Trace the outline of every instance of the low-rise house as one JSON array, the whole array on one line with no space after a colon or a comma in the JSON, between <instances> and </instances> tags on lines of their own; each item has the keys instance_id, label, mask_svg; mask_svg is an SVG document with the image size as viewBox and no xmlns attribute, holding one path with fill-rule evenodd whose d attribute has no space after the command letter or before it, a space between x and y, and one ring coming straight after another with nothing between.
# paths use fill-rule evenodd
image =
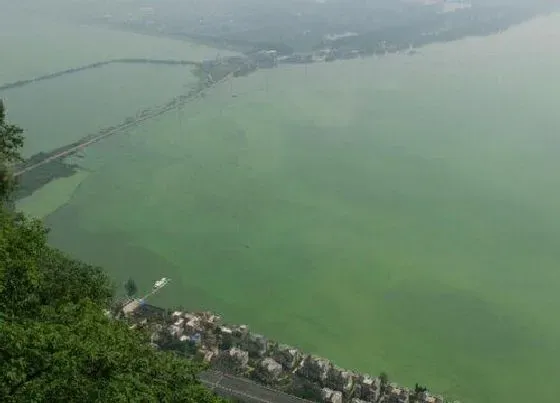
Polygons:
<instances>
[{"instance_id":1,"label":"low-rise house","mask_svg":"<svg viewBox=\"0 0 560 403\"><path fill-rule=\"evenodd\" d=\"M221 316L212 314L211 313L208 317L207 322L211 324L215 324L217 325L221 323Z\"/></svg>"},{"instance_id":2,"label":"low-rise house","mask_svg":"<svg viewBox=\"0 0 560 403\"><path fill-rule=\"evenodd\" d=\"M329 361L323 358L315 356L310 355L305 358L302 367L298 371L302 376L310 380L318 382L322 385L324 385L327 379L329 371L332 365Z\"/></svg>"},{"instance_id":3,"label":"low-rise house","mask_svg":"<svg viewBox=\"0 0 560 403\"><path fill-rule=\"evenodd\" d=\"M280 378L283 372L282 365L277 362L271 358L266 358L259 362L255 374L257 379L266 384L273 384L277 382Z\"/></svg>"},{"instance_id":4,"label":"low-rise house","mask_svg":"<svg viewBox=\"0 0 560 403\"><path fill-rule=\"evenodd\" d=\"M242 337L247 335L248 333L248 326L246 325L240 325L234 328L234 333L239 336Z\"/></svg>"},{"instance_id":5,"label":"low-rise house","mask_svg":"<svg viewBox=\"0 0 560 403\"><path fill-rule=\"evenodd\" d=\"M289 370L293 370L302 359L302 354L296 349L292 347L285 344L280 344L274 353L274 359L282 365L285 369Z\"/></svg>"},{"instance_id":6,"label":"low-rise house","mask_svg":"<svg viewBox=\"0 0 560 403\"><path fill-rule=\"evenodd\" d=\"M335 390L343 391L344 395L347 396L352 392L356 375L349 371L347 371L333 365L330 369L328 374L327 385Z\"/></svg>"},{"instance_id":7,"label":"low-rise house","mask_svg":"<svg viewBox=\"0 0 560 403\"><path fill-rule=\"evenodd\" d=\"M221 326L220 329L220 330L222 334L226 334L230 335L233 334L232 328L231 330L230 328L225 326Z\"/></svg>"},{"instance_id":8,"label":"low-rise house","mask_svg":"<svg viewBox=\"0 0 560 403\"><path fill-rule=\"evenodd\" d=\"M343 401L343 397L341 392L339 391L335 391L331 389L327 388L323 388L321 391L321 397L323 402L326 403L342 403Z\"/></svg>"},{"instance_id":9,"label":"low-rise house","mask_svg":"<svg viewBox=\"0 0 560 403\"><path fill-rule=\"evenodd\" d=\"M424 392L420 394L419 398L419 402L424 403L444 403L444 399L440 396L431 396L428 392ZM457 403L459 402L454 402Z\"/></svg>"},{"instance_id":10,"label":"low-rise house","mask_svg":"<svg viewBox=\"0 0 560 403\"><path fill-rule=\"evenodd\" d=\"M232 348L225 351L221 351L215 358L214 363L216 368L224 372L234 374L241 374L245 372L250 367L248 366L249 360L249 356L248 352L237 348Z\"/></svg>"},{"instance_id":11,"label":"low-rise house","mask_svg":"<svg viewBox=\"0 0 560 403\"><path fill-rule=\"evenodd\" d=\"M203 329L201 325L200 320L198 317L193 317L187 322L185 326L185 330L189 333L201 332Z\"/></svg>"},{"instance_id":12,"label":"low-rise house","mask_svg":"<svg viewBox=\"0 0 560 403\"><path fill-rule=\"evenodd\" d=\"M380 382L378 378L373 378L368 375L364 375L358 383L357 386L357 395L362 399L368 401L377 401L380 395Z\"/></svg>"},{"instance_id":13,"label":"low-rise house","mask_svg":"<svg viewBox=\"0 0 560 403\"><path fill-rule=\"evenodd\" d=\"M244 344L245 349L248 351L250 356L257 358L264 357L268 350L268 342L266 338L260 334L256 334L250 333L247 338Z\"/></svg>"},{"instance_id":14,"label":"low-rise house","mask_svg":"<svg viewBox=\"0 0 560 403\"><path fill-rule=\"evenodd\" d=\"M173 324L175 325L173 325L169 327L169 331L172 336L176 338L178 338L183 334L184 330L183 326L177 325Z\"/></svg>"},{"instance_id":15,"label":"low-rise house","mask_svg":"<svg viewBox=\"0 0 560 403\"><path fill-rule=\"evenodd\" d=\"M233 334L233 330L230 328L225 326L221 326L219 329L219 335L217 340L217 344L220 349L228 349L235 346L235 338Z\"/></svg>"},{"instance_id":16,"label":"low-rise house","mask_svg":"<svg viewBox=\"0 0 560 403\"><path fill-rule=\"evenodd\" d=\"M411 393L409 389L399 387L396 383L390 383L387 387L386 394L388 395L388 399L389 403L409 403L409 397Z\"/></svg>"}]
</instances>

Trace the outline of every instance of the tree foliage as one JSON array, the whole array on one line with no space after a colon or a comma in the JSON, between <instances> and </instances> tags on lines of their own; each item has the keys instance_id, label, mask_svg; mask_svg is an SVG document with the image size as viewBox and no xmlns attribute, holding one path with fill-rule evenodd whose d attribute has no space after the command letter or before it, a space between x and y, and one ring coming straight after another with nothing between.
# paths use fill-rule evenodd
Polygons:
<instances>
[{"instance_id":1,"label":"tree foliage","mask_svg":"<svg viewBox=\"0 0 560 403\"><path fill-rule=\"evenodd\" d=\"M22 160L21 154L20 152L23 145L23 129L7 122L6 111L4 103L0 98L0 152L5 161L9 163L17 162Z\"/></svg>"},{"instance_id":2,"label":"tree foliage","mask_svg":"<svg viewBox=\"0 0 560 403\"><path fill-rule=\"evenodd\" d=\"M380 383L383 387L384 386L388 385L389 381L389 377L387 373L383 371L382 371L379 376Z\"/></svg>"},{"instance_id":3,"label":"tree foliage","mask_svg":"<svg viewBox=\"0 0 560 403\"><path fill-rule=\"evenodd\" d=\"M138 290L136 283L132 278L130 278L125 282L124 286L126 294L128 297L132 297L136 295Z\"/></svg>"},{"instance_id":4,"label":"tree foliage","mask_svg":"<svg viewBox=\"0 0 560 403\"><path fill-rule=\"evenodd\" d=\"M20 127L8 123L6 116L6 108L1 98L0 100L0 202L4 204L14 188L15 182L12 175L10 175L10 171L13 165L22 160L20 151L23 144L23 131Z\"/></svg>"},{"instance_id":5,"label":"tree foliage","mask_svg":"<svg viewBox=\"0 0 560 403\"><path fill-rule=\"evenodd\" d=\"M108 277L102 270L71 258L47 244L47 231L41 222L0 207L0 402L193 402L216 402L220 400L196 380L196 373L202 369L201 365L152 348L145 335L106 315L104 311L112 299L113 289ZM0 103L0 125L1 131L0 152L3 174L9 175L9 165L19 158L21 129L6 124L4 108ZM8 197L10 193L3 193L1 197Z\"/></svg>"},{"instance_id":6,"label":"tree foliage","mask_svg":"<svg viewBox=\"0 0 560 403\"><path fill-rule=\"evenodd\" d=\"M426 393L428 389L427 388L416 383L415 386L414 392L411 394L409 399L410 403L413 403L420 402L424 393Z\"/></svg>"},{"instance_id":7,"label":"tree foliage","mask_svg":"<svg viewBox=\"0 0 560 403\"><path fill-rule=\"evenodd\" d=\"M86 299L100 306L107 306L112 296L112 286L107 276L101 269L70 258L61 252L47 245L47 231L40 221L27 218L23 214L0 210L0 312L13 317L34 317L46 306L57 306L69 303L77 303Z\"/></svg>"},{"instance_id":8,"label":"tree foliage","mask_svg":"<svg viewBox=\"0 0 560 403\"><path fill-rule=\"evenodd\" d=\"M140 333L132 331L122 324L106 317L94 303L87 302L43 310L41 318L5 321L0 324L0 401L9 402L34 401L55 402L59 401L124 402L136 401L157 402L208 402L214 400L210 392L197 383L194 377L200 367L190 361L177 358L173 354L154 351Z\"/></svg>"},{"instance_id":9,"label":"tree foliage","mask_svg":"<svg viewBox=\"0 0 560 403\"><path fill-rule=\"evenodd\" d=\"M380 392L379 396L377 400L378 402L382 399L383 399L386 393L388 385L389 385L389 377L387 373L388 372L382 371L379 376L378 378L380 383Z\"/></svg>"}]
</instances>

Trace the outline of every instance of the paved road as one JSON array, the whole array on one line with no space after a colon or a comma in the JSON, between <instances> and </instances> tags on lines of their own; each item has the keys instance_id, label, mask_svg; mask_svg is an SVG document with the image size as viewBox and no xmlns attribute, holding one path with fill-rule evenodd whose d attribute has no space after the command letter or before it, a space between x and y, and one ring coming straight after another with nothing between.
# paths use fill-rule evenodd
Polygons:
<instances>
[{"instance_id":1,"label":"paved road","mask_svg":"<svg viewBox=\"0 0 560 403\"><path fill-rule=\"evenodd\" d=\"M311 403L310 401L295 397L267 387L246 379L233 376L214 371L207 371L199 375L199 378L203 384L209 388L214 390L222 396L241 400L248 403Z\"/></svg>"}]
</instances>

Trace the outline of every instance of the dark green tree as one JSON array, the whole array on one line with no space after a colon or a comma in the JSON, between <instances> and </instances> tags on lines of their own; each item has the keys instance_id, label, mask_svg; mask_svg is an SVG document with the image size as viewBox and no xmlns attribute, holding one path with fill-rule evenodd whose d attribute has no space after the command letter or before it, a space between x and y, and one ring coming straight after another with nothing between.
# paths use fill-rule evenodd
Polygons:
<instances>
[{"instance_id":1,"label":"dark green tree","mask_svg":"<svg viewBox=\"0 0 560 403\"><path fill-rule=\"evenodd\" d=\"M84 301L78 304L69 304L55 308L49 308L41 312L40 320L33 319L8 320L0 322L0 401L5 402L128 402L135 401L158 402L212 402L218 399L195 380L195 374L203 367L188 360L179 358L173 354L154 350L140 332L132 331L124 324L106 317L94 303Z\"/></svg>"},{"instance_id":2,"label":"dark green tree","mask_svg":"<svg viewBox=\"0 0 560 403\"><path fill-rule=\"evenodd\" d=\"M39 220L29 219L22 214L0 209L0 313L14 317L34 317L46 306L56 306L88 300L101 307L109 304L113 294L113 288L107 276L101 269L70 258L61 252L47 245L47 231Z\"/></svg>"},{"instance_id":3,"label":"dark green tree","mask_svg":"<svg viewBox=\"0 0 560 403\"><path fill-rule=\"evenodd\" d=\"M0 203L5 204L14 189L15 183L12 173L13 165L23 160L20 152L23 145L23 131L20 127L8 123L7 119L5 106L1 98L0 100Z\"/></svg>"},{"instance_id":4,"label":"dark green tree","mask_svg":"<svg viewBox=\"0 0 560 403\"><path fill-rule=\"evenodd\" d=\"M380 386L380 394L378 400L379 401L385 396L389 382L389 377L387 373L383 371L382 371L379 376Z\"/></svg>"},{"instance_id":5,"label":"dark green tree","mask_svg":"<svg viewBox=\"0 0 560 403\"><path fill-rule=\"evenodd\" d=\"M416 382L414 391L411 395L409 401L412 403L420 402L421 400L422 395L427 391L427 388L422 386L417 383Z\"/></svg>"},{"instance_id":6,"label":"dark green tree","mask_svg":"<svg viewBox=\"0 0 560 403\"><path fill-rule=\"evenodd\" d=\"M134 297L137 293L138 289L136 284L134 280L131 278L130 278L125 282L124 286L127 297Z\"/></svg>"}]
</instances>

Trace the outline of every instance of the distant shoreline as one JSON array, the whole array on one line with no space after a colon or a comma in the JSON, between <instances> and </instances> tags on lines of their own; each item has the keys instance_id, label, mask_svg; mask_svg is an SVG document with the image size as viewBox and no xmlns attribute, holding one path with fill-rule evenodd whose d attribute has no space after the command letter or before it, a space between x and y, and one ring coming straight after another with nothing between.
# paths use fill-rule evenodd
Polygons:
<instances>
[{"instance_id":1,"label":"distant shoreline","mask_svg":"<svg viewBox=\"0 0 560 403\"><path fill-rule=\"evenodd\" d=\"M37 153L18 166L16 176L22 177L22 184L18 199L28 196L56 178L72 175L79 166L72 164L66 164L62 159L77 152L90 145L168 111L182 106L190 100L203 94L204 90L229 77L246 76L259 69L275 68L280 64L306 64L321 63L399 53L412 55L425 46L435 43L459 40L474 34L473 32L448 32L444 35L428 37L419 43L402 38L394 43L384 41L378 42L364 34L356 41L357 37L344 37L330 43L328 47L309 52L283 54L275 49L254 49L250 52L237 56L228 56L214 60L195 61L185 60L138 58L117 58L68 69L25 80L0 85L0 91L22 87L27 85L113 64L148 64L190 66L196 67L194 72L199 78L199 87L185 95L176 96L166 104L140 111L133 117L126 118L121 124L103 129L95 134L85 136L77 141L50 151ZM485 26L478 35L487 36L525 21L503 21L498 27ZM130 31L150 35L137 29L128 27ZM30 173L40 167L36 174ZM187 39L187 35L180 35Z\"/></svg>"}]
</instances>

